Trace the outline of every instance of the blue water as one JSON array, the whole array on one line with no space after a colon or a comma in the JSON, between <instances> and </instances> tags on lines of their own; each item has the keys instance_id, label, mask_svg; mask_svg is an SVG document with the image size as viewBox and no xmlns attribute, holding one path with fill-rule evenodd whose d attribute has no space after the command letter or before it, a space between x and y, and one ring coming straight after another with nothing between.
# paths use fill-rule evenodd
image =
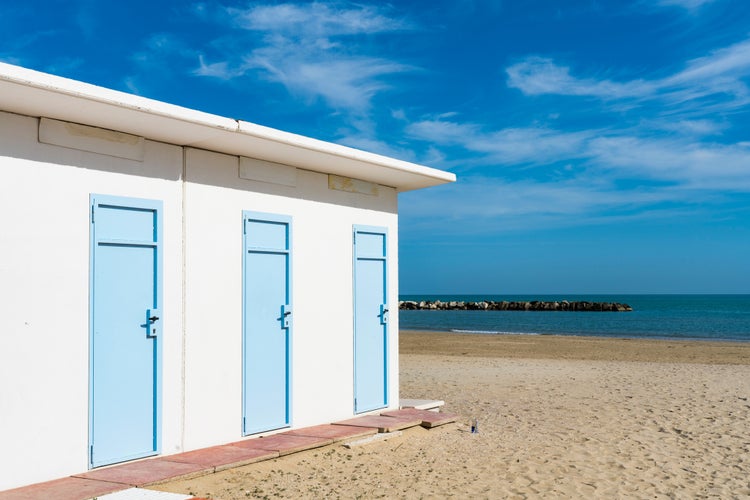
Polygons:
<instances>
[{"instance_id":1,"label":"blue water","mask_svg":"<svg viewBox=\"0 0 750 500\"><path fill-rule=\"evenodd\" d=\"M634 308L632 312L483 311L399 311L400 328L407 330L449 331L470 333L543 335L548 334L607 337L648 338L743 341L750 342L750 295L545 295L525 296L495 295L402 295L401 300L479 301L484 300L598 301L627 303Z\"/></svg>"}]
</instances>

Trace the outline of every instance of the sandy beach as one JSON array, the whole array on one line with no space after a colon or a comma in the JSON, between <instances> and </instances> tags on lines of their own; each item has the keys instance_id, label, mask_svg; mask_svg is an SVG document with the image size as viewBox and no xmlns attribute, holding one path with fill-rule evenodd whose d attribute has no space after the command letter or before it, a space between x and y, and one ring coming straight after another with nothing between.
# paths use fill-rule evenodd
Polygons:
<instances>
[{"instance_id":1,"label":"sandy beach","mask_svg":"<svg viewBox=\"0 0 750 500\"><path fill-rule=\"evenodd\" d=\"M546 336L499 336L417 332L401 332L401 398L445 399L444 410L462 415L460 422L431 430L416 428L389 440L351 449L335 445L155 488L219 499L258 498L742 498L750 498L750 344L658 341ZM472 418L479 420L479 434L471 434L468 427Z\"/></svg>"}]
</instances>

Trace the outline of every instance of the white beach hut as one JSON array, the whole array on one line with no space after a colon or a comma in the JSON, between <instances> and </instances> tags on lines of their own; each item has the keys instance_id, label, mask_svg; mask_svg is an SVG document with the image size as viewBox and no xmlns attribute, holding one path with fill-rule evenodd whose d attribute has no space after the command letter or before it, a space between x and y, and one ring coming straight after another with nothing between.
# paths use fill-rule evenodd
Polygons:
<instances>
[{"instance_id":1,"label":"white beach hut","mask_svg":"<svg viewBox=\"0 0 750 500\"><path fill-rule=\"evenodd\" d=\"M248 123L192 110L0 63L0 346L0 490L61 477L101 466L156 455L169 455L282 429L310 426L398 405L397 193L455 181L453 174Z\"/></svg>"}]
</instances>

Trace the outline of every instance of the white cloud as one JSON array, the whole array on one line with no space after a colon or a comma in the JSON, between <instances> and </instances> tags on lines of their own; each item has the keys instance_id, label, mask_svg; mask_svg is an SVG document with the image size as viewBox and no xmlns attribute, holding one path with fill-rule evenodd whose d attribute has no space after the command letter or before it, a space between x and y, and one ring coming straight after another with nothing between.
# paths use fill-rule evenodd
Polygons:
<instances>
[{"instance_id":1,"label":"white cloud","mask_svg":"<svg viewBox=\"0 0 750 500\"><path fill-rule=\"evenodd\" d=\"M693 191L643 185L633 189L623 190L607 179L597 179L581 176L563 181L528 179L510 180L503 178L482 176L460 177L457 184L401 195L400 208L410 227L438 234L449 226L454 236L456 232L486 234L488 226L494 231L524 230L551 227L559 228L584 225L609 224L622 221L665 219L695 211L695 208L685 207L685 202L695 203L699 200ZM447 213L445 207L451 207Z\"/></svg>"},{"instance_id":2,"label":"white cloud","mask_svg":"<svg viewBox=\"0 0 750 500\"><path fill-rule=\"evenodd\" d=\"M705 210L714 204L723 205L729 200L747 199L750 189L750 145L742 143L732 145L696 144L681 140L654 139L617 135L608 137L591 137L584 141L580 152L588 157L583 160L573 160L573 168L568 170L565 163L558 169L505 169L501 174L489 172L486 168L465 171L456 184L401 195L400 207L411 228L438 236L448 226L454 232L485 234L490 226L494 232L579 226L662 219L666 221L699 215L705 216Z\"/></svg>"},{"instance_id":3,"label":"white cloud","mask_svg":"<svg viewBox=\"0 0 750 500\"><path fill-rule=\"evenodd\" d=\"M719 134L728 127L727 123L714 121L709 119L689 120L647 120L643 122L644 126L659 130L663 130L675 132L683 136L707 136Z\"/></svg>"},{"instance_id":4,"label":"white cloud","mask_svg":"<svg viewBox=\"0 0 750 500\"><path fill-rule=\"evenodd\" d=\"M486 161L499 162L503 164L515 164L522 163L543 164L553 162L563 158L579 158L586 155L583 149L586 139L594 135L595 131L564 133L543 127L508 128L492 132L484 132L478 124L464 124L442 120L425 120L408 125L405 131L411 137L433 143L451 146L460 146L470 151L487 155Z\"/></svg>"},{"instance_id":5,"label":"white cloud","mask_svg":"<svg viewBox=\"0 0 750 500\"><path fill-rule=\"evenodd\" d=\"M391 157L413 162L417 161L416 157L413 151L397 147L394 144L374 139L370 135L358 134L348 135L337 141L344 145L355 148Z\"/></svg>"},{"instance_id":6,"label":"white cloud","mask_svg":"<svg viewBox=\"0 0 750 500\"><path fill-rule=\"evenodd\" d=\"M490 154L494 158L504 158L507 162L517 163L528 162L538 164L548 163L557 161L561 158L577 158L585 155L584 147L586 139L594 132L562 132L544 128L507 128L487 135L481 135L474 138L469 144L471 148L477 151Z\"/></svg>"},{"instance_id":7,"label":"white cloud","mask_svg":"<svg viewBox=\"0 0 750 500\"><path fill-rule=\"evenodd\" d=\"M179 38L174 35L166 33L155 33L148 37L143 43L144 49L133 54L132 58L137 64L151 69L158 68L163 69L168 58L175 57L186 60L198 57L198 53L189 47Z\"/></svg>"},{"instance_id":8,"label":"white cloud","mask_svg":"<svg viewBox=\"0 0 750 500\"><path fill-rule=\"evenodd\" d=\"M349 57L345 56L331 57L319 57L316 50L311 51L307 48L294 44L280 43L256 50L246 56L238 73L245 73L251 70L262 70L269 79L283 84L290 92L311 99L321 97L332 107L357 113L361 113L367 110L374 95L389 87L381 78L407 71L408 67L388 60L371 57Z\"/></svg>"},{"instance_id":9,"label":"white cloud","mask_svg":"<svg viewBox=\"0 0 750 500\"><path fill-rule=\"evenodd\" d=\"M402 121L408 121L406 116L406 112L402 109L395 109L391 111L391 115L395 120Z\"/></svg>"},{"instance_id":10,"label":"white cloud","mask_svg":"<svg viewBox=\"0 0 750 500\"><path fill-rule=\"evenodd\" d=\"M0 54L0 62L19 66L23 66L23 60L19 58L11 56L7 56L2 54Z\"/></svg>"},{"instance_id":11,"label":"white cloud","mask_svg":"<svg viewBox=\"0 0 750 500\"><path fill-rule=\"evenodd\" d=\"M750 39L686 62L681 69L664 78L615 80L575 76L571 69L547 58L532 56L507 68L508 86L519 89L526 95L566 95L602 100L610 110L644 106L636 124L619 122L604 129L560 130L545 125L491 129L479 123L461 122L456 115L420 120L406 127L407 136L429 143L431 147L451 148L454 157L465 151L458 185L404 198L405 210L427 225L430 214L441 213L441 207L450 205L458 226L479 231L491 221L492 228L508 229L605 223L642 218L684 216L721 200L746 198L750 191L750 150L745 143L727 144L706 142L704 137L719 135L730 126L729 118L713 111L735 111L750 102L745 81L750 74ZM502 167L502 172L488 173L487 165Z\"/></svg>"},{"instance_id":12,"label":"white cloud","mask_svg":"<svg viewBox=\"0 0 750 500\"><path fill-rule=\"evenodd\" d=\"M657 0L656 4L659 6L663 6L672 7L672 6L679 7L689 10L695 10L707 4L712 3L716 0Z\"/></svg>"},{"instance_id":13,"label":"white cloud","mask_svg":"<svg viewBox=\"0 0 750 500\"><path fill-rule=\"evenodd\" d=\"M441 120L424 120L409 124L406 128L406 133L412 137L422 140L428 141L445 145L461 145L468 144L473 136L481 133L480 126L473 124L452 122Z\"/></svg>"},{"instance_id":14,"label":"white cloud","mask_svg":"<svg viewBox=\"0 0 750 500\"><path fill-rule=\"evenodd\" d=\"M687 61L684 69L664 78L649 79L636 79L620 82L607 79L581 78L571 75L570 67L559 65L551 59L531 56L506 68L508 86L519 90L527 95L538 95L547 94L592 97L606 101L629 102L633 104L646 101L660 101L670 106L664 112L690 112L700 108L704 111L722 109L734 109L750 104L750 91L743 79L750 76L750 40L744 40L736 44L717 50L706 56Z\"/></svg>"},{"instance_id":15,"label":"white cloud","mask_svg":"<svg viewBox=\"0 0 750 500\"><path fill-rule=\"evenodd\" d=\"M521 62L513 65L506 69L508 76L508 87L517 88L527 95L556 94L580 96L590 96L605 99L614 99L643 96L651 94L655 89L653 84L640 80L622 83L613 82L609 80L579 79L570 75L570 68L558 65L551 59L532 56Z\"/></svg>"},{"instance_id":16,"label":"white cloud","mask_svg":"<svg viewBox=\"0 0 750 500\"><path fill-rule=\"evenodd\" d=\"M570 169L561 169L560 165L571 162L591 178L665 183L679 189L711 191L750 192L750 151L742 144L716 144L696 142L689 134L666 138L638 135L639 130L565 132L548 128L509 128L487 132L478 125L471 123L465 124L440 120L427 120L410 124L406 129L407 135L435 146L464 148L472 156L464 165L484 166L493 164L515 169L524 165L555 167L545 169L546 174L527 174L539 177L543 175L560 175L570 178ZM718 124L705 121L675 123L677 129L717 130Z\"/></svg>"},{"instance_id":17,"label":"white cloud","mask_svg":"<svg viewBox=\"0 0 750 500\"><path fill-rule=\"evenodd\" d=\"M388 78L415 69L407 65L369 53L360 48L360 37L410 28L407 22L388 16L386 8L362 5L314 3L257 4L245 9L229 8L225 10L227 24L234 30L214 45L220 48L220 54L211 61L207 55L201 55L195 74L228 80L253 73L284 86L291 93L309 100L322 99L328 106L360 117L368 112L373 96L389 88ZM204 7L198 10L203 18L207 16Z\"/></svg>"},{"instance_id":18,"label":"white cloud","mask_svg":"<svg viewBox=\"0 0 750 500\"><path fill-rule=\"evenodd\" d=\"M750 40L745 40L730 46L713 51L710 55L694 59L688 62L686 69L662 81L660 85L666 87L675 85L688 84L696 82L710 82L717 78L735 79L750 74Z\"/></svg>"},{"instance_id":19,"label":"white cloud","mask_svg":"<svg viewBox=\"0 0 750 500\"><path fill-rule=\"evenodd\" d=\"M133 94L139 95L141 94L141 90L137 81L135 77L129 76L124 78L123 85L129 92Z\"/></svg>"},{"instance_id":20,"label":"white cloud","mask_svg":"<svg viewBox=\"0 0 750 500\"><path fill-rule=\"evenodd\" d=\"M76 58L62 57L54 60L45 66L45 71L54 74L62 75L74 73L77 70L85 65L85 60L82 58Z\"/></svg>"},{"instance_id":21,"label":"white cloud","mask_svg":"<svg viewBox=\"0 0 750 500\"><path fill-rule=\"evenodd\" d=\"M369 34L403 29L408 27L407 23L389 17L374 7L363 5L352 8L345 8L323 3L314 2L309 4L298 4L288 3L276 5L258 5L245 9L228 8L227 11L239 26L245 29L266 32L281 33L287 36L305 38L323 38L346 35Z\"/></svg>"},{"instance_id":22,"label":"white cloud","mask_svg":"<svg viewBox=\"0 0 750 500\"><path fill-rule=\"evenodd\" d=\"M141 49L131 55L131 59L137 71L133 74L124 76L122 80L122 85L131 92L136 94L147 93L155 81L176 83L184 75L178 71L176 73L175 68L182 68L200 55L191 48L178 36L168 33L154 33L144 40Z\"/></svg>"},{"instance_id":23,"label":"white cloud","mask_svg":"<svg viewBox=\"0 0 750 500\"><path fill-rule=\"evenodd\" d=\"M603 170L612 170L618 178L644 179L668 182L679 188L696 191L750 192L750 155L746 149L740 145L705 144L674 140L618 136L593 139L588 146L588 151L592 157L591 161Z\"/></svg>"},{"instance_id":24,"label":"white cloud","mask_svg":"<svg viewBox=\"0 0 750 500\"><path fill-rule=\"evenodd\" d=\"M193 73L198 76L214 77L223 80L229 80L242 74L242 70L230 69L227 62L225 61L208 64L204 61L204 57L201 53L199 56L199 67L194 70Z\"/></svg>"},{"instance_id":25,"label":"white cloud","mask_svg":"<svg viewBox=\"0 0 750 500\"><path fill-rule=\"evenodd\" d=\"M77 6L77 10L75 16L75 22L79 30L87 40L92 40L98 27L96 19L92 13L92 6L87 1Z\"/></svg>"}]
</instances>

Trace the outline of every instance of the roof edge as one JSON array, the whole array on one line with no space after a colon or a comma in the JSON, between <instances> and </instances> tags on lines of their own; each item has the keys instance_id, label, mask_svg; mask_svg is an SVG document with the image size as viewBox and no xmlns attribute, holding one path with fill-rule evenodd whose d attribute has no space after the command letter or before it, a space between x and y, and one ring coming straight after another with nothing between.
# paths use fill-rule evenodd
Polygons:
<instances>
[{"instance_id":1,"label":"roof edge","mask_svg":"<svg viewBox=\"0 0 750 500\"><path fill-rule=\"evenodd\" d=\"M258 156L249 144L244 152L240 139L244 137L253 138L256 146L259 140L268 147L275 143L281 157L293 157L294 166L324 173L357 177L388 185L402 192L456 181L456 174L410 162L256 124L212 114L75 80L0 62L0 83L15 84L38 92L51 94L53 99L72 102L83 100L100 106L117 108L133 119L127 131L152 139L175 143L179 142L175 136L155 137L155 123L148 127L147 117L169 122L178 122L189 129L193 138L177 145L186 146L200 143L198 147L247 156L274 161L280 159L265 154ZM12 103L11 111L23 113L26 109L31 116L44 116L37 103L16 101ZM92 119L91 125L118 130L116 122L108 127L105 119L96 120ZM299 155L300 150L314 153L318 160L308 161ZM340 167L327 169L325 157L336 160ZM0 109L5 109L6 104L0 94ZM231 142L235 146L229 150L226 145ZM392 173L382 172L377 169L385 169ZM59 114L53 118L63 119Z\"/></svg>"}]
</instances>

